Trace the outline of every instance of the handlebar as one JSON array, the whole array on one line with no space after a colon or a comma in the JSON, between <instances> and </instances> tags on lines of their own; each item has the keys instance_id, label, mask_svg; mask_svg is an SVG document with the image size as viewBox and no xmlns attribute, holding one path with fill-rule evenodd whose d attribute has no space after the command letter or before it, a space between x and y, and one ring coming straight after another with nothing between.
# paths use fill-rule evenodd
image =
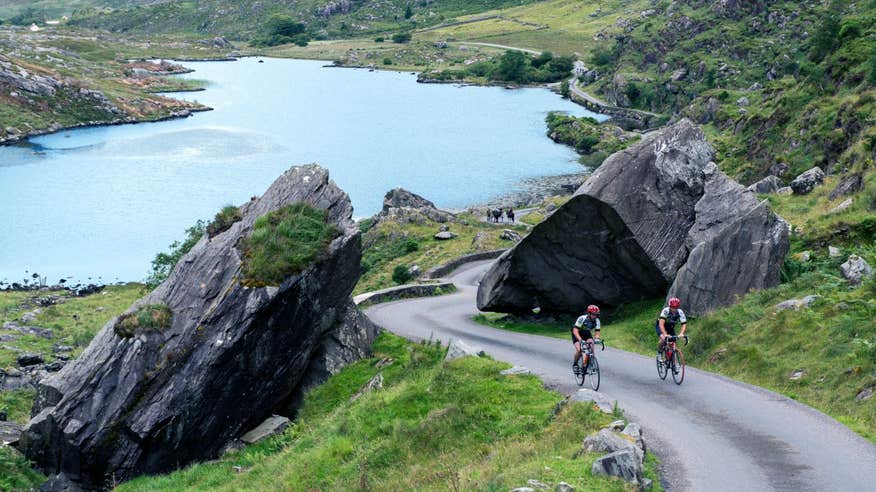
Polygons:
<instances>
[{"instance_id":1,"label":"handlebar","mask_svg":"<svg viewBox=\"0 0 876 492\"><path fill-rule=\"evenodd\" d=\"M683 338L685 340L685 344L686 346L689 342L689 337L686 335L682 336L667 336L666 339L669 342L674 342L678 340L679 338Z\"/></svg>"}]
</instances>

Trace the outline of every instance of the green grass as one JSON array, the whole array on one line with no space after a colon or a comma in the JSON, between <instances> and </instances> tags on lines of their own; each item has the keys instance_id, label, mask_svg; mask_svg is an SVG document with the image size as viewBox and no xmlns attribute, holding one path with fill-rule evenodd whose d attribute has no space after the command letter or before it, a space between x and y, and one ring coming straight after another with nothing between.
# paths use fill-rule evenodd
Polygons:
<instances>
[{"instance_id":1,"label":"green grass","mask_svg":"<svg viewBox=\"0 0 876 492\"><path fill-rule=\"evenodd\" d=\"M354 295L397 285L392 276L394 270L399 267L419 266L423 272L433 267L441 265L460 256L481 251L486 251L510 247L512 243L499 237L506 226L502 224L496 225L484 222L479 217L466 213L458 215L456 223L448 223L449 230L458 236L449 240L435 240L434 236L442 224L427 220L422 223L407 223L401 224L395 221L386 220L367 230L363 237L363 274L354 290ZM519 225L512 228L522 233L526 230L524 226Z\"/></svg>"},{"instance_id":2,"label":"green grass","mask_svg":"<svg viewBox=\"0 0 876 492\"><path fill-rule=\"evenodd\" d=\"M139 307L136 311L120 316L113 327L114 332L119 336L123 338L130 338L140 334L156 330L161 331L170 327L173 315L171 309L165 305L161 304L152 304Z\"/></svg>"},{"instance_id":3,"label":"green grass","mask_svg":"<svg viewBox=\"0 0 876 492\"><path fill-rule=\"evenodd\" d=\"M225 205L215 216L213 220L206 227L206 231L210 238L214 237L222 232L226 231L235 223L241 220L242 216L238 207L233 205Z\"/></svg>"},{"instance_id":4,"label":"green grass","mask_svg":"<svg viewBox=\"0 0 876 492\"><path fill-rule=\"evenodd\" d=\"M2 446L0 450L0 479L0 490L6 491L35 490L48 478L30 468L27 460L18 451L8 447Z\"/></svg>"},{"instance_id":5,"label":"green grass","mask_svg":"<svg viewBox=\"0 0 876 492\"><path fill-rule=\"evenodd\" d=\"M341 233L336 226L327 222L326 213L302 202L280 208L256 219L249 236L242 241L240 247L244 258L243 265L244 283L251 286L280 285L288 276L301 272L317 260L332 240Z\"/></svg>"},{"instance_id":6,"label":"green grass","mask_svg":"<svg viewBox=\"0 0 876 492\"><path fill-rule=\"evenodd\" d=\"M555 416L554 409L563 396L545 389L536 376L500 376L498 372L509 365L486 358L468 357L448 363L443 362L445 349L434 344L413 344L386 332L376 340L373 357L348 366L324 384L308 393L297 421L284 434L244 450L223 456L217 463L198 464L161 477L143 477L122 485L119 490L155 491L184 490L256 490L291 488L305 490L369 489L378 490L510 490L533 478L552 485L564 480L580 490L628 490L619 480L591 476L590 467L597 454L579 454L582 439L613 419L584 404L567 405ZM377 373L384 375L383 387L350 402L351 396ZM381 370L375 365L380 360L393 362ZM652 458L648 460L650 478L654 478ZM233 466L243 467L244 473L234 473Z\"/></svg>"}]
</instances>

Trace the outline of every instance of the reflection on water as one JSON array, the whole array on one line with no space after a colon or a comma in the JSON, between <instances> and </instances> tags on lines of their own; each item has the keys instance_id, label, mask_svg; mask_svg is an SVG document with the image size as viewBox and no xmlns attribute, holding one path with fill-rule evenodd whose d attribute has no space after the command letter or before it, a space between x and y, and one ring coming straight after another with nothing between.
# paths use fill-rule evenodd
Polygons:
<instances>
[{"instance_id":1,"label":"reflection on water","mask_svg":"<svg viewBox=\"0 0 876 492\"><path fill-rule=\"evenodd\" d=\"M208 91L173 95L209 105L214 111L198 113L189 118L156 123L77 129L39 137L25 144L0 147L0 280L21 280L25 270L41 272L53 283L62 277L134 280L143 278L154 255L182 236L184 230L198 219L210 218L223 204L240 203L261 192L290 165L317 162L330 169L333 179L351 195L357 217L369 216L381 209L383 193L396 186L408 188L447 208L460 208L507 192L524 179L540 175L569 173L579 169L572 151L545 138L544 117L549 110L565 110L579 115L587 112L547 91L417 84L411 74L322 68L322 62L246 59L228 63L189 63L197 72L185 76L210 80Z\"/></svg>"}]
</instances>

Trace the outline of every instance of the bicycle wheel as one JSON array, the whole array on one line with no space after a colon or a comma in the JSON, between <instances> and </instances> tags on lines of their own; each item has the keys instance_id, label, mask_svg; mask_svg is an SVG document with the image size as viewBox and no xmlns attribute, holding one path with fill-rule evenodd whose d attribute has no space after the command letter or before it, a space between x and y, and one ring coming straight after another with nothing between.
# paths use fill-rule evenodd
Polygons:
<instances>
[{"instance_id":1,"label":"bicycle wheel","mask_svg":"<svg viewBox=\"0 0 876 492\"><path fill-rule=\"evenodd\" d=\"M591 388L595 391L597 391L600 385L600 376L599 365L597 359L595 355L591 355L589 363L588 371L587 371L590 377L590 382Z\"/></svg>"},{"instance_id":2,"label":"bicycle wheel","mask_svg":"<svg viewBox=\"0 0 876 492\"><path fill-rule=\"evenodd\" d=\"M683 383L685 372L685 366L682 352L676 348L673 355L672 366L673 379L678 386Z\"/></svg>"},{"instance_id":3,"label":"bicycle wheel","mask_svg":"<svg viewBox=\"0 0 876 492\"><path fill-rule=\"evenodd\" d=\"M579 386L582 386L584 382L585 376L585 369L580 367L578 373L574 373L574 375L576 382Z\"/></svg>"},{"instance_id":4,"label":"bicycle wheel","mask_svg":"<svg viewBox=\"0 0 876 492\"><path fill-rule=\"evenodd\" d=\"M667 373L667 369L666 365L662 359L662 354L658 354L656 357L656 363L658 375L661 380L665 380Z\"/></svg>"}]
</instances>

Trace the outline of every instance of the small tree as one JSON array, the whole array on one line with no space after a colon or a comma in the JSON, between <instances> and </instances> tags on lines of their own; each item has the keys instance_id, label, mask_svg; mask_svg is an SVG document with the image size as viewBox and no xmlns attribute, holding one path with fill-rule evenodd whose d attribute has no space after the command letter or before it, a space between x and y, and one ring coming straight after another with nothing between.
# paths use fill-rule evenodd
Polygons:
<instances>
[{"instance_id":1,"label":"small tree","mask_svg":"<svg viewBox=\"0 0 876 492\"><path fill-rule=\"evenodd\" d=\"M411 280L412 276L408 268L404 265L397 265L393 270L392 277L393 281L399 284L404 284Z\"/></svg>"},{"instance_id":2,"label":"small tree","mask_svg":"<svg viewBox=\"0 0 876 492\"><path fill-rule=\"evenodd\" d=\"M526 75L527 63L525 53L514 50L509 50L504 53L500 59L499 66L495 75L495 78L506 81L526 82Z\"/></svg>"},{"instance_id":3,"label":"small tree","mask_svg":"<svg viewBox=\"0 0 876 492\"><path fill-rule=\"evenodd\" d=\"M405 19L409 19L412 17L413 13L410 5L407 5L404 13L404 17Z\"/></svg>"},{"instance_id":4,"label":"small tree","mask_svg":"<svg viewBox=\"0 0 876 492\"><path fill-rule=\"evenodd\" d=\"M560 92L563 98L570 98L570 85L569 80L563 80L560 86Z\"/></svg>"},{"instance_id":5,"label":"small tree","mask_svg":"<svg viewBox=\"0 0 876 492\"><path fill-rule=\"evenodd\" d=\"M404 43L411 41L412 35L408 32L402 32L392 35L392 41L399 44Z\"/></svg>"}]
</instances>

